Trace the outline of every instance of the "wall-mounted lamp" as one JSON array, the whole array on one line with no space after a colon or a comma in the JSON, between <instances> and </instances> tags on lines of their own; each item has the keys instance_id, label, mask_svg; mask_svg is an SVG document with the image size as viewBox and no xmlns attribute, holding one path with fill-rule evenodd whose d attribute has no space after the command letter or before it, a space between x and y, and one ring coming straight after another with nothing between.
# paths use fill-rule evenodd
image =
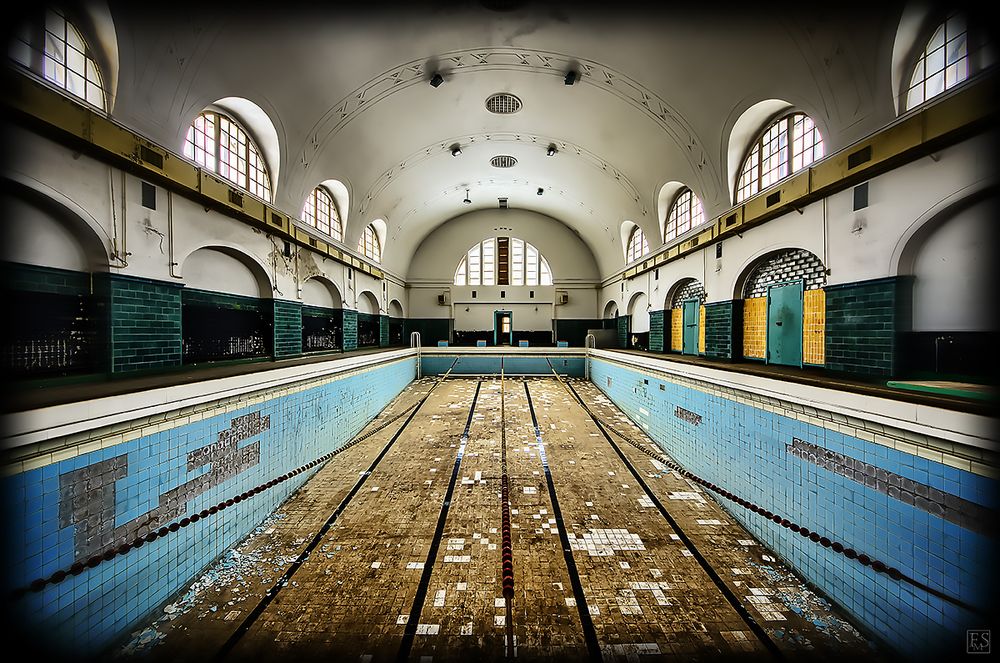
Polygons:
<instances>
[{"instance_id":1,"label":"wall-mounted lamp","mask_svg":"<svg viewBox=\"0 0 1000 663\"><path fill-rule=\"evenodd\" d=\"M458 144L454 144L456 145L451 146L451 156L456 157L462 154L462 150Z\"/></svg>"},{"instance_id":2,"label":"wall-mounted lamp","mask_svg":"<svg viewBox=\"0 0 1000 663\"><path fill-rule=\"evenodd\" d=\"M543 194L544 191L543 188L539 187L536 192L538 196L544 195Z\"/></svg>"},{"instance_id":3,"label":"wall-mounted lamp","mask_svg":"<svg viewBox=\"0 0 1000 663\"><path fill-rule=\"evenodd\" d=\"M554 145L550 145L547 150L546 154L550 157L555 155L557 151L556 147Z\"/></svg>"},{"instance_id":4,"label":"wall-mounted lamp","mask_svg":"<svg viewBox=\"0 0 1000 663\"><path fill-rule=\"evenodd\" d=\"M578 72L571 70L566 73L564 80L565 85L572 85L575 83L579 76Z\"/></svg>"},{"instance_id":5,"label":"wall-mounted lamp","mask_svg":"<svg viewBox=\"0 0 1000 663\"><path fill-rule=\"evenodd\" d=\"M467 189L466 192L466 196L464 200L462 202L467 205L471 204L472 201L469 197L469 189Z\"/></svg>"},{"instance_id":6,"label":"wall-mounted lamp","mask_svg":"<svg viewBox=\"0 0 1000 663\"><path fill-rule=\"evenodd\" d=\"M432 76L429 82L431 86L436 88L442 84L444 80L440 73L435 72Z\"/></svg>"}]
</instances>

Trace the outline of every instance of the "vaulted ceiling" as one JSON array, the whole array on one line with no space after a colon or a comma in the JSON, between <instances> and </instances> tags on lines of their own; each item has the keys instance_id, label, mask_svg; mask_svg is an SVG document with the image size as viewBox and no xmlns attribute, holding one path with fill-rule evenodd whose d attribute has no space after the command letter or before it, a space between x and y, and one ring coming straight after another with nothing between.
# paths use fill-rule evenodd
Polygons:
<instances>
[{"instance_id":1,"label":"vaulted ceiling","mask_svg":"<svg viewBox=\"0 0 1000 663\"><path fill-rule=\"evenodd\" d=\"M510 206L545 213L575 230L592 250L605 277L624 266L619 227L627 219L641 225L653 249L662 244L657 199L662 184L676 180L693 188L711 217L732 206L729 142L734 125L746 110L767 99L782 100L813 116L831 153L883 126L896 116L890 66L903 7L897 3L827 4L825 9L792 4L749 3L705 10L643 4L528 3L471 0L374 8L276 3L269 9L231 4L178 5L116 2L110 6L120 59L112 117L178 152L190 122L205 106L225 97L243 97L262 108L276 128L279 145L275 205L297 214L308 192L323 180L340 179L350 191L349 223L344 242L355 247L364 225L379 217L388 225L382 266L405 279L415 247L434 229L472 210L495 207L506 196ZM487 111L484 100L497 91L515 94L524 107L505 116ZM513 155L518 164L506 169L490 166L493 155ZM575 85L564 84L570 69L581 74ZM435 71L445 79L437 88L428 83Z\"/></svg>"}]
</instances>

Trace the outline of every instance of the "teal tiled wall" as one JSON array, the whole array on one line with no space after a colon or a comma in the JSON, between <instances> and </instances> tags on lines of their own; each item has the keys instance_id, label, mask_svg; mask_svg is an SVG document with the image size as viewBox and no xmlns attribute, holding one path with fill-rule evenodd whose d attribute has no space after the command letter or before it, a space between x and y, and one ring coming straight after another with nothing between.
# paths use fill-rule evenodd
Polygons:
<instances>
[{"instance_id":1,"label":"teal tiled wall","mask_svg":"<svg viewBox=\"0 0 1000 663\"><path fill-rule=\"evenodd\" d=\"M181 301L182 285L147 279L107 273L99 278L105 285L109 310L111 354L111 372L116 373L125 373L133 371L175 367L182 363Z\"/></svg>"},{"instance_id":2,"label":"teal tiled wall","mask_svg":"<svg viewBox=\"0 0 1000 663\"><path fill-rule=\"evenodd\" d=\"M664 318L664 310L654 310L649 313L650 322L649 343L649 350L653 352L664 352L665 347Z\"/></svg>"},{"instance_id":3,"label":"teal tiled wall","mask_svg":"<svg viewBox=\"0 0 1000 663\"><path fill-rule=\"evenodd\" d=\"M276 358L297 356L302 353L302 303L280 300L274 300L273 304L274 320L274 354Z\"/></svg>"},{"instance_id":4,"label":"teal tiled wall","mask_svg":"<svg viewBox=\"0 0 1000 663\"><path fill-rule=\"evenodd\" d=\"M825 361L828 369L858 374L891 376L898 366L899 334L910 330L911 318L912 277L904 276L826 286Z\"/></svg>"},{"instance_id":5,"label":"teal tiled wall","mask_svg":"<svg viewBox=\"0 0 1000 663\"><path fill-rule=\"evenodd\" d=\"M358 316L357 311L348 309L343 309L343 325L342 329L343 341L343 350L348 351L357 349L358 345L357 326L357 322Z\"/></svg>"}]
</instances>

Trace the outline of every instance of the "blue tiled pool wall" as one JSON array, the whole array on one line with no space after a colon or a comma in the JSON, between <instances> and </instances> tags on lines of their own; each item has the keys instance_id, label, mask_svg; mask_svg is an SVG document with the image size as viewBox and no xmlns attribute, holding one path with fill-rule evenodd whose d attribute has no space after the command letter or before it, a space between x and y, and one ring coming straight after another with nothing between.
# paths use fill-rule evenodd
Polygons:
<instances>
[{"instance_id":1,"label":"blue tiled pool wall","mask_svg":"<svg viewBox=\"0 0 1000 663\"><path fill-rule=\"evenodd\" d=\"M791 452L814 445L912 480L908 485L929 486L971 504L972 509L997 509L997 481L839 432L639 372L611 362L595 359L591 365L591 380L658 443L677 462L690 471L766 509L896 568L934 589L990 612L995 600L994 546L989 536L962 527ZM984 619L909 584L889 578L725 500L719 500L732 515L801 574L854 617L860 627L900 653L919 659L964 652L966 630L988 627ZM776 622L764 623L774 629L783 626Z\"/></svg>"},{"instance_id":2,"label":"blue tiled pool wall","mask_svg":"<svg viewBox=\"0 0 1000 663\"><path fill-rule=\"evenodd\" d=\"M112 535L128 531L130 541L135 538L129 525L150 512L169 515L172 521L211 506L287 472L343 445L415 378L416 361L410 358L368 369L335 380L16 475L2 479L6 523L7 591L91 557L101 538L88 543L77 531L84 527L97 528ZM136 625L186 585L211 562L243 538L309 477L306 473L178 531L23 598L9 605L9 613L24 621L17 627L59 647L71 647L73 657L102 652L123 638Z\"/></svg>"},{"instance_id":3,"label":"blue tiled pool wall","mask_svg":"<svg viewBox=\"0 0 1000 663\"><path fill-rule=\"evenodd\" d=\"M547 357L535 355L530 356L504 355L502 359L504 373L511 375L551 375L548 360L553 368L562 375L577 377L584 376L585 361L584 357L567 357L556 355ZM421 358L422 375L437 375L445 373L458 358L451 375L501 374L501 355L426 355Z\"/></svg>"}]
</instances>

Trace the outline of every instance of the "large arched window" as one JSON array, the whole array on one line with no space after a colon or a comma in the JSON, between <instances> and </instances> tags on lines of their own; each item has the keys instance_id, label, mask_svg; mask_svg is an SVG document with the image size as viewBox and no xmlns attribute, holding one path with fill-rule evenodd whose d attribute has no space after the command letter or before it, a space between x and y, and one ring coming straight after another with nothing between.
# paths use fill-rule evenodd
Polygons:
<instances>
[{"instance_id":1,"label":"large arched window","mask_svg":"<svg viewBox=\"0 0 1000 663\"><path fill-rule=\"evenodd\" d=\"M306 199L302 213L302 220L319 231L338 241L342 241L342 226L338 209L334 200L325 187L321 186L315 188Z\"/></svg>"},{"instance_id":2,"label":"large arched window","mask_svg":"<svg viewBox=\"0 0 1000 663\"><path fill-rule=\"evenodd\" d=\"M213 111L203 111L189 129L184 144L184 156L269 203L272 199L270 180L265 163L255 142L235 120L224 114Z\"/></svg>"},{"instance_id":3,"label":"large arched window","mask_svg":"<svg viewBox=\"0 0 1000 663\"><path fill-rule=\"evenodd\" d=\"M668 241L685 233L693 228L700 226L706 221L702 202L690 189L684 188L676 198L668 214L664 227L664 242Z\"/></svg>"},{"instance_id":4,"label":"large arched window","mask_svg":"<svg viewBox=\"0 0 1000 663\"><path fill-rule=\"evenodd\" d=\"M822 138L812 119L803 113L794 113L781 118L769 126L755 143L743 165L736 187L736 203L741 202L807 166L825 155Z\"/></svg>"},{"instance_id":5,"label":"large arched window","mask_svg":"<svg viewBox=\"0 0 1000 663\"><path fill-rule=\"evenodd\" d=\"M104 111L107 107L104 82L91 50L80 32L59 9L47 8L44 14L44 25L40 26L29 21L23 22L9 44L9 54L12 60L42 76L47 81L79 99Z\"/></svg>"},{"instance_id":6,"label":"large arched window","mask_svg":"<svg viewBox=\"0 0 1000 663\"><path fill-rule=\"evenodd\" d=\"M548 262L533 245L520 239L507 237L496 237L482 240L473 246L460 261L455 273L454 285L502 285L521 286L552 285L552 275Z\"/></svg>"},{"instance_id":7,"label":"large arched window","mask_svg":"<svg viewBox=\"0 0 1000 663\"><path fill-rule=\"evenodd\" d=\"M968 29L966 15L960 12L952 12L935 30L915 63L906 94L905 108L909 110L963 82L994 62L993 45L986 42L986 35Z\"/></svg>"},{"instance_id":8,"label":"large arched window","mask_svg":"<svg viewBox=\"0 0 1000 663\"><path fill-rule=\"evenodd\" d=\"M372 225L368 225L365 229L359 242L358 250L366 257L377 262L381 262L382 247L377 233Z\"/></svg>"},{"instance_id":9,"label":"large arched window","mask_svg":"<svg viewBox=\"0 0 1000 663\"><path fill-rule=\"evenodd\" d=\"M631 232L627 245L626 254L626 263L630 263L649 253L649 247L642 230L637 225Z\"/></svg>"}]
</instances>

